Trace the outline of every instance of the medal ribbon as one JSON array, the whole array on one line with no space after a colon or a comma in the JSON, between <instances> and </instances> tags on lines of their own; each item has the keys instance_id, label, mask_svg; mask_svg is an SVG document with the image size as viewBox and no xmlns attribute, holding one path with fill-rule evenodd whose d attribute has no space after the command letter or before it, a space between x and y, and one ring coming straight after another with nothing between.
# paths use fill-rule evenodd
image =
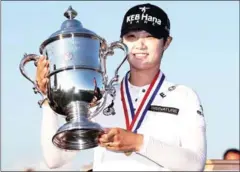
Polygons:
<instances>
[{"instance_id":1,"label":"medal ribbon","mask_svg":"<svg viewBox=\"0 0 240 172\"><path fill-rule=\"evenodd\" d=\"M122 104L124 112L126 125L126 129L132 131L134 126L136 126L134 132L136 133L138 129L141 125L146 115L147 111L152 103L156 95L160 89L165 78L164 74L159 70L157 74L155 76L149 87L146 92L136 112L136 114L134 114L134 110L131 97L129 92L128 83L128 77L127 77L129 72L128 72L123 80L122 79L121 86L120 90L121 92ZM129 116L128 112L129 112L127 105L128 105L130 110L132 119L131 124L129 120ZM124 95L124 85L127 98L127 103ZM125 86L123 83L125 79ZM146 102L148 98L148 102L146 104ZM142 112L140 116L140 114L141 110ZM136 125L134 124L137 123ZM143 108L143 112L142 110Z\"/></svg>"}]
</instances>

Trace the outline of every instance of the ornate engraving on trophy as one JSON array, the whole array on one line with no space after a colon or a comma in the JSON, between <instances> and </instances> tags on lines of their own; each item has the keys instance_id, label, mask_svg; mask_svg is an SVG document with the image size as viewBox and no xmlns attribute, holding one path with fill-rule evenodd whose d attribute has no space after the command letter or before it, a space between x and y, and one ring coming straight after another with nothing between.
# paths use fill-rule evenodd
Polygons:
<instances>
[{"instance_id":1,"label":"ornate engraving on trophy","mask_svg":"<svg viewBox=\"0 0 240 172\"><path fill-rule=\"evenodd\" d=\"M70 52L66 52L64 55L64 60L67 61L72 60L73 56L74 55Z\"/></svg>"}]
</instances>

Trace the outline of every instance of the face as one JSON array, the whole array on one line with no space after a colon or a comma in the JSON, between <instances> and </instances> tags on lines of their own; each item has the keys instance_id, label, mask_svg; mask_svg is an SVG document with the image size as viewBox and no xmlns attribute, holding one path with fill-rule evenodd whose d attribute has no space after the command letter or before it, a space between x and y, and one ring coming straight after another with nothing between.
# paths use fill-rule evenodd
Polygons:
<instances>
[{"instance_id":1,"label":"face","mask_svg":"<svg viewBox=\"0 0 240 172\"><path fill-rule=\"evenodd\" d=\"M123 36L123 43L124 43L128 46L129 52L128 60L131 68L134 68L140 70L144 70L149 69L154 67L158 67L159 68L161 60L163 53L167 48L171 42L171 38L169 37L165 43L163 39L159 39L155 38L149 33L145 31L131 31Z\"/></svg>"}]
</instances>

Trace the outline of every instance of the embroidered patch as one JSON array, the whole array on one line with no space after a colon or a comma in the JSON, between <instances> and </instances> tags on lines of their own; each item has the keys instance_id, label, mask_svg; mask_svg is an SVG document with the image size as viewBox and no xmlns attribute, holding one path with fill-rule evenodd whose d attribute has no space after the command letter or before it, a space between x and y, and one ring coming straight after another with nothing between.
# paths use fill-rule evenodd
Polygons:
<instances>
[{"instance_id":1,"label":"embroidered patch","mask_svg":"<svg viewBox=\"0 0 240 172\"><path fill-rule=\"evenodd\" d=\"M159 106L154 105L150 106L149 110L152 111L158 112L162 112L171 114L178 115L179 111L179 109L177 108L172 107L168 107L160 106Z\"/></svg>"}]
</instances>

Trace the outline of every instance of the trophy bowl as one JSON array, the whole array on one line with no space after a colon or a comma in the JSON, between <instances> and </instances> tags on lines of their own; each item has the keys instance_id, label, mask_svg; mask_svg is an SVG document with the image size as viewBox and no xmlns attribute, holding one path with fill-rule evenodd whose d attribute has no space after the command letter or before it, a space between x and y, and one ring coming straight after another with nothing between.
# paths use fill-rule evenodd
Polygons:
<instances>
[{"instance_id":1,"label":"trophy bowl","mask_svg":"<svg viewBox=\"0 0 240 172\"><path fill-rule=\"evenodd\" d=\"M83 27L81 22L75 19L77 12L70 6L64 15L68 19L61 24L61 29L54 33L40 45L40 54L45 56L49 61L50 72L47 77L48 77L49 81L47 85L47 95L44 95L40 90L36 82L29 78L24 68L26 63L34 60L36 67L40 55L32 54L25 54L20 64L20 70L23 76L33 83L35 93L41 93L43 100L39 101L40 108L45 100L47 100L49 105L53 111L57 114L65 117L66 123L60 127L52 139L54 145L61 149L74 150L79 150L92 148L98 146L98 137L104 131L101 125L95 122L91 121L91 119L100 113L105 106L108 93L115 97L115 90L113 83L118 81L118 70L127 58L127 47L120 41L113 42L108 46L105 40L93 32ZM114 48L119 48L125 52L125 57L115 72L115 76L108 83L108 78L106 70L106 62L107 56L114 54Z\"/></svg>"}]
</instances>

